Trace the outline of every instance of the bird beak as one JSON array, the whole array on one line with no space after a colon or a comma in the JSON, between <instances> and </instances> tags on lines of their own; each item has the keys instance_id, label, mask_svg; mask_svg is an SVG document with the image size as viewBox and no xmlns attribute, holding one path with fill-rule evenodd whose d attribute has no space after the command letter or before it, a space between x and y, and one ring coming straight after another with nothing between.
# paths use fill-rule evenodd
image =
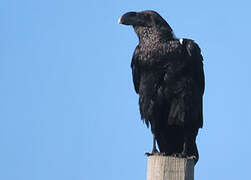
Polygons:
<instances>
[{"instance_id":1,"label":"bird beak","mask_svg":"<svg viewBox=\"0 0 251 180\"><path fill-rule=\"evenodd\" d=\"M122 24L122 20L121 22L122 17L123 16L121 16L118 21L118 24Z\"/></svg>"},{"instance_id":2,"label":"bird beak","mask_svg":"<svg viewBox=\"0 0 251 180\"><path fill-rule=\"evenodd\" d=\"M138 19L137 14L136 12L129 12L127 13L126 13L119 18L118 22L119 24L130 25L136 25L138 23Z\"/></svg>"}]
</instances>

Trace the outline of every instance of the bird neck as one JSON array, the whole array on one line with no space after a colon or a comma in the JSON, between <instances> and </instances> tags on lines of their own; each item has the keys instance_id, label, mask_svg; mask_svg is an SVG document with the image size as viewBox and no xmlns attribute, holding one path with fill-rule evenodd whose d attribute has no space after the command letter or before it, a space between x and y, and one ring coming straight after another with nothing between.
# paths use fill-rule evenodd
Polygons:
<instances>
[{"instance_id":1,"label":"bird neck","mask_svg":"<svg viewBox=\"0 0 251 180\"><path fill-rule=\"evenodd\" d=\"M152 45L157 44L162 42L166 42L175 38L175 37L172 31L164 30L161 31L156 28L142 27L134 27L134 29L139 39L139 43L147 45L147 44Z\"/></svg>"}]
</instances>

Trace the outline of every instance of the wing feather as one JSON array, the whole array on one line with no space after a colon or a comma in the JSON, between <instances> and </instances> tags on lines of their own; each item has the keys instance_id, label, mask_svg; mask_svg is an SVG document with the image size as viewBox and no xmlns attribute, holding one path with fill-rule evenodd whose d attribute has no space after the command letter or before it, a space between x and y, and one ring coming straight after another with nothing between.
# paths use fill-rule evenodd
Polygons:
<instances>
[{"instance_id":1,"label":"wing feather","mask_svg":"<svg viewBox=\"0 0 251 180\"><path fill-rule=\"evenodd\" d=\"M196 127L198 128L203 126L203 119L202 104L203 106L202 98L204 91L205 85L204 81L203 60L199 46L195 42L191 40L185 39L183 44L185 48L185 57L182 57L184 65L182 70L179 73L183 74L180 80L176 84L174 91L177 94L171 99L170 110L168 120L168 125L178 125Z\"/></svg>"},{"instance_id":2,"label":"wing feather","mask_svg":"<svg viewBox=\"0 0 251 180\"><path fill-rule=\"evenodd\" d=\"M138 47L136 47L136 48L133 55L132 59L131 64L132 73L134 86L136 93L139 93L140 77L140 70L138 56Z\"/></svg>"}]
</instances>

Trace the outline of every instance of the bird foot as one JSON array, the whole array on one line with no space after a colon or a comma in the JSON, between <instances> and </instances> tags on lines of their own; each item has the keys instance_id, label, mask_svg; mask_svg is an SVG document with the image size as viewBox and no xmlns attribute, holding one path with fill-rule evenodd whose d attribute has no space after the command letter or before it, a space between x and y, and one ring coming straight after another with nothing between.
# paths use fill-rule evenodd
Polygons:
<instances>
[{"instance_id":1,"label":"bird foot","mask_svg":"<svg viewBox=\"0 0 251 180\"><path fill-rule=\"evenodd\" d=\"M155 154L148 152L147 152L144 154L147 156L151 156Z\"/></svg>"},{"instance_id":2,"label":"bird foot","mask_svg":"<svg viewBox=\"0 0 251 180\"><path fill-rule=\"evenodd\" d=\"M151 152L153 153L146 152L145 155L148 156L158 155L159 156L166 156L166 153L162 152L157 152L159 151L155 152Z\"/></svg>"},{"instance_id":3,"label":"bird foot","mask_svg":"<svg viewBox=\"0 0 251 180\"><path fill-rule=\"evenodd\" d=\"M149 156L159 154L159 153L156 147L154 147L152 151L152 153L146 152L145 155Z\"/></svg>"},{"instance_id":4,"label":"bird foot","mask_svg":"<svg viewBox=\"0 0 251 180\"><path fill-rule=\"evenodd\" d=\"M160 153L157 151L153 151L150 153L151 152L146 152L145 155L147 156L158 155Z\"/></svg>"},{"instance_id":5,"label":"bird foot","mask_svg":"<svg viewBox=\"0 0 251 180\"><path fill-rule=\"evenodd\" d=\"M175 153L170 156L181 158L182 158L182 153Z\"/></svg>"},{"instance_id":6,"label":"bird foot","mask_svg":"<svg viewBox=\"0 0 251 180\"><path fill-rule=\"evenodd\" d=\"M186 154L187 153L175 153L171 155L171 156L179 158L193 159L197 159L196 156L192 155L191 156Z\"/></svg>"},{"instance_id":7,"label":"bird foot","mask_svg":"<svg viewBox=\"0 0 251 180\"><path fill-rule=\"evenodd\" d=\"M197 160L197 157L193 155L192 156L188 156L187 159Z\"/></svg>"}]
</instances>

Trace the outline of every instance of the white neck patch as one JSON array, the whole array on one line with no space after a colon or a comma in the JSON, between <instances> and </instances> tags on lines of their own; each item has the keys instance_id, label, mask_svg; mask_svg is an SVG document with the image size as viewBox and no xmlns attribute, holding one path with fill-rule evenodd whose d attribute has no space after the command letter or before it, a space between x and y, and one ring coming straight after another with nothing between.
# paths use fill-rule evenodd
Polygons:
<instances>
[{"instance_id":1,"label":"white neck patch","mask_svg":"<svg viewBox=\"0 0 251 180\"><path fill-rule=\"evenodd\" d=\"M182 45L183 43L183 39L181 39L183 38L179 39L180 44Z\"/></svg>"}]
</instances>

